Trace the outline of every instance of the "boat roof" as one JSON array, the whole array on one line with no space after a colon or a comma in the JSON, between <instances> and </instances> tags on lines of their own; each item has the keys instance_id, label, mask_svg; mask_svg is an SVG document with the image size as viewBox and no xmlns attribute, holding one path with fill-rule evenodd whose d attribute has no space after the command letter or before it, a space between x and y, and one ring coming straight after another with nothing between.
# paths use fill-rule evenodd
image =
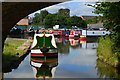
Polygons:
<instances>
[{"instance_id":1,"label":"boat roof","mask_svg":"<svg viewBox=\"0 0 120 80\"><path fill-rule=\"evenodd\" d=\"M54 35L49 33L47 34L42 34L44 33L40 34L35 34L34 37L33 43L31 47L32 49L39 48L43 48L44 44L47 48L57 48L55 41Z\"/></svg>"}]
</instances>

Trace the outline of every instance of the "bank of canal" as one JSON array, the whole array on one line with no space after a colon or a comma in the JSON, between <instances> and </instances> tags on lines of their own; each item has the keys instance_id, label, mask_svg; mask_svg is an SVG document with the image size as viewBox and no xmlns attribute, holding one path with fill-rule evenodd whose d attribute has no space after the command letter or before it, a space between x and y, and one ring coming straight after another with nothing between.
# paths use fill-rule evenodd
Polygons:
<instances>
[{"instance_id":1,"label":"bank of canal","mask_svg":"<svg viewBox=\"0 0 120 80\"><path fill-rule=\"evenodd\" d=\"M3 72L10 72L11 70L17 68L15 67L19 67L18 66L23 59L25 58L29 51L28 50L32 40L26 39L11 38L7 38L5 42L3 54L1 55L3 55L2 62L3 62L2 69Z\"/></svg>"}]
</instances>

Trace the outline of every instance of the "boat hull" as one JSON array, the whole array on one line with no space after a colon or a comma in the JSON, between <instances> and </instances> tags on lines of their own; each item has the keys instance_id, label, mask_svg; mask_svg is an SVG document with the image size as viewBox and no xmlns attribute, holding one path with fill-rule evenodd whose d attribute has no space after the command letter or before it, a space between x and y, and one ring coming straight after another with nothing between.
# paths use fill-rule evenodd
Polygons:
<instances>
[{"instance_id":1,"label":"boat hull","mask_svg":"<svg viewBox=\"0 0 120 80\"><path fill-rule=\"evenodd\" d=\"M41 50L39 49L34 49L36 50L31 50L31 57L46 57L51 58L58 57L58 54L57 49L49 50L49 52L45 53L41 52Z\"/></svg>"},{"instance_id":2,"label":"boat hull","mask_svg":"<svg viewBox=\"0 0 120 80\"><path fill-rule=\"evenodd\" d=\"M34 57L41 58L43 57L52 58L58 57L58 53L31 53L31 57L34 58Z\"/></svg>"}]
</instances>

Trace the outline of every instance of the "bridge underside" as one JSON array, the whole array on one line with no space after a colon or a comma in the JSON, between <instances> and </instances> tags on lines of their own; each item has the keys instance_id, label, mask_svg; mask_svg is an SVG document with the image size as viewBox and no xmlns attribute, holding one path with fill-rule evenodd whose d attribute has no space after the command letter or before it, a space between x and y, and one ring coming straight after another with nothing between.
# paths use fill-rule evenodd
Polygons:
<instances>
[{"instance_id":1,"label":"bridge underside","mask_svg":"<svg viewBox=\"0 0 120 80\"><path fill-rule=\"evenodd\" d=\"M10 30L19 20L23 18L29 14L41 9L52 5L54 4L61 3L59 2L3 2L2 5L2 50L4 46L4 42Z\"/></svg>"}]
</instances>

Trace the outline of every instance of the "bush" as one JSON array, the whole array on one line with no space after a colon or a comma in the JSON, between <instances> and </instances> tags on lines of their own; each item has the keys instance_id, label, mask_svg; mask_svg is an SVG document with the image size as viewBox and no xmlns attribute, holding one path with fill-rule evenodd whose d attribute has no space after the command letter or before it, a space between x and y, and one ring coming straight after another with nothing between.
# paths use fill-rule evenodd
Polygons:
<instances>
[{"instance_id":1,"label":"bush","mask_svg":"<svg viewBox=\"0 0 120 80\"><path fill-rule=\"evenodd\" d=\"M100 36L99 41L97 50L97 54L98 58L104 62L105 62L115 67L118 66L119 63L118 56L119 58L118 54L120 53L115 52L115 50L114 50L116 46L115 47L115 42L113 38L112 37L114 36L105 35L107 36L101 37ZM118 50L116 50L116 51L117 51Z\"/></svg>"}]
</instances>

